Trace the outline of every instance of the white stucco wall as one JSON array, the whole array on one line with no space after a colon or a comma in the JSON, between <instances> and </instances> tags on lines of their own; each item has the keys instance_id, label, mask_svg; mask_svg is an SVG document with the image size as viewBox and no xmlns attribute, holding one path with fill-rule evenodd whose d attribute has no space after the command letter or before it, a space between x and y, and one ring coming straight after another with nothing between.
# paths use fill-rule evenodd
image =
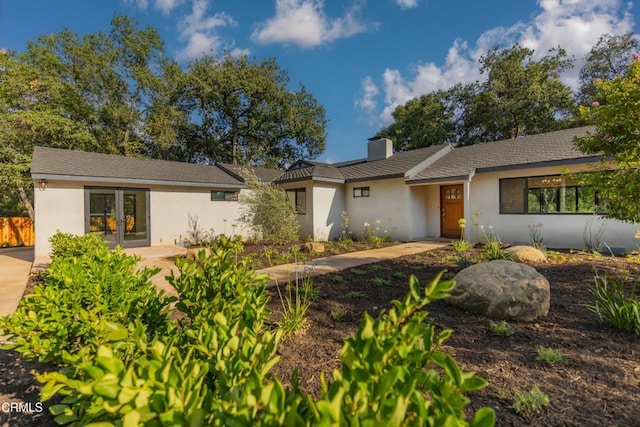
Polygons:
<instances>
[{"instance_id":1,"label":"white stucco wall","mask_svg":"<svg viewBox=\"0 0 640 427\"><path fill-rule=\"evenodd\" d=\"M361 235L364 229L364 222L371 224L372 229L376 227L376 221L380 221L379 227L381 236L385 229L394 240L410 240L412 237L410 216L411 212L410 195L410 189L404 182L404 178L377 180L345 184L345 208L349 216L349 230L356 236ZM353 197L353 187L370 187L370 197Z\"/></svg>"},{"instance_id":2,"label":"white stucco wall","mask_svg":"<svg viewBox=\"0 0 640 427\"><path fill-rule=\"evenodd\" d=\"M184 240L188 234L190 215L198 218L198 227L206 231L213 229L215 234L239 234L247 237L251 232L239 222L240 210L240 202L228 201L211 201L211 191L219 188L178 187L162 186L122 185L88 182L49 181L47 190L36 190L34 199L35 221L35 255L47 255L50 251L49 239L57 230L82 236L85 231L85 186L120 188L150 188L150 237L151 245L173 244Z\"/></svg>"},{"instance_id":3,"label":"white stucco wall","mask_svg":"<svg viewBox=\"0 0 640 427\"><path fill-rule=\"evenodd\" d=\"M49 181L45 190L39 190L37 184L34 192L35 234L35 256L48 255L51 248L48 240L58 229L62 232L78 235L84 234L84 188L82 184L62 181Z\"/></svg>"},{"instance_id":4,"label":"white stucco wall","mask_svg":"<svg viewBox=\"0 0 640 427\"><path fill-rule=\"evenodd\" d=\"M198 227L206 232L213 228L214 234L239 235L247 236L251 232L239 221L240 211L240 203L235 201L211 201L211 191L217 188L169 187L151 187L150 198L151 230L151 245L173 244L182 241L188 236L189 224L189 216L197 217Z\"/></svg>"},{"instance_id":5,"label":"white stucco wall","mask_svg":"<svg viewBox=\"0 0 640 427\"><path fill-rule=\"evenodd\" d=\"M312 191L312 202L313 230L315 241L324 241L338 238L342 231L342 213L345 209L344 192L342 184L335 184L315 182Z\"/></svg>"},{"instance_id":6,"label":"white stucco wall","mask_svg":"<svg viewBox=\"0 0 640 427\"><path fill-rule=\"evenodd\" d=\"M590 229L594 235L603 226L602 242L612 247L624 248L628 251L636 249L639 242L634 238L634 234L640 225L623 223L618 221L604 219L599 216L594 217L590 214L499 214L499 178L524 177L561 174L561 167L540 168L476 174L471 182L470 210L465 211L468 227L467 238L474 240L476 232L471 224L475 220L486 227L492 226L504 243L525 242L530 241L528 225L542 224L541 231L550 248L584 248L584 231L589 228L589 223L593 223ZM586 165L578 165L568 168L574 172L586 169ZM477 218L473 216L474 211L478 213Z\"/></svg>"}]
</instances>

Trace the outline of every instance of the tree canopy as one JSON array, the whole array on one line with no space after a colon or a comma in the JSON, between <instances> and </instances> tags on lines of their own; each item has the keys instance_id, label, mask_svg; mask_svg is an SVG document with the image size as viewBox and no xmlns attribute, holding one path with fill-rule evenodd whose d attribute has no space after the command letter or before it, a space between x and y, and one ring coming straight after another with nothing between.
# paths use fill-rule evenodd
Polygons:
<instances>
[{"instance_id":1,"label":"tree canopy","mask_svg":"<svg viewBox=\"0 0 640 427\"><path fill-rule=\"evenodd\" d=\"M596 91L595 96L600 101L595 101L589 106L581 106L581 115L596 127L595 132L577 140L576 145L583 153L596 155L602 153L602 159L598 169L592 173L583 174L581 178L583 183L597 189L599 198L603 201L607 217L634 223L640 222L640 160L640 58L636 52L633 57L633 62L624 74L608 81L598 79L594 82Z\"/></svg>"},{"instance_id":2,"label":"tree canopy","mask_svg":"<svg viewBox=\"0 0 640 427\"><path fill-rule=\"evenodd\" d=\"M605 81L613 80L617 77L622 76L626 73L629 65L629 59L634 52L640 51L640 42L634 34L629 33L624 35L615 35L605 34L601 36L596 44L585 57L585 65L580 69L579 80L580 86L579 90L578 101L584 105L588 105L595 100L597 89L594 82L598 79Z\"/></svg>"},{"instance_id":3,"label":"tree canopy","mask_svg":"<svg viewBox=\"0 0 640 427\"><path fill-rule=\"evenodd\" d=\"M14 203L18 198L28 214L33 215L29 169L34 145L134 156L143 156L193 162L221 161L239 164L283 166L300 157L315 158L324 151L326 122L323 108L302 85L296 90L290 90L288 74L272 59L254 62L245 57L235 58L227 55L221 60L204 56L191 62L184 70L166 54L162 40L156 30L150 27L138 29L138 23L125 16L114 16L109 33L98 32L81 36L69 30L40 37L30 42L22 53L0 51L0 187L4 193L0 203ZM0 211L15 212L15 206L0 205Z\"/></svg>"},{"instance_id":4,"label":"tree canopy","mask_svg":"<svg viewBox=\"0 0 640 427\"><path fill-rule=\"evenodd\" d=\"M477 82L465 85L458 84L446 91L438 91L422 95L396 108L393 114L395 122L381 131L381 135L400 139L395 148L399 150L416 148L445 142L467 145L481 142L505 139L559 129L566 126L565 122L574 115L574 102L570 88L559 80L561 73L571 66L572 62L561 48L553 50L546 56L538 60L533 59L534 51L516 44L508 49L492 49L479 60L479 72L488 76L483 83Z\"/></svg>"},{"instance_id":5,"label":"tree canopy","mask_svg":"<svg viewBox=\"0 0 640 427\"><path fill-rule=\"evenodd\" d=\"M289 80L287 72L281 69L274 58L257 62L251 61L245 56L235 58L227 54L221 61L207 55L191 63L186 73L185 82L180 94L182 106L189 116L198 117L198 121L190 124L190 139L183 142L188 156L245 165L249 164L272 167L282 167L302 157L315 158L325 150L325 110L302 85L296 92L288 88Z\"/></svg>"}]
</instances>

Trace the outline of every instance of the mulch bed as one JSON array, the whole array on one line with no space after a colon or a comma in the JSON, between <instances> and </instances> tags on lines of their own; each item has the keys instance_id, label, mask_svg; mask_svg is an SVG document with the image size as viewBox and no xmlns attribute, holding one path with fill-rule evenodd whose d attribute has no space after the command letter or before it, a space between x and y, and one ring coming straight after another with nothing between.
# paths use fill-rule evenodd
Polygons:
<instances>
[{"instance_id":1,"label":"mulch bed","mask_svg":"<svg viewBox=\"0 0 640 427\"><path fill-rule=\"evenodd\" d=\"M511 323L516 333L508 338L493 335L489 329L489 319L436 301L426 308L438 329L449 328L455 331L444 347L466 370L475 371L490 383L485 389L470 394L469 415L483 406L492 407L496 412L498 426L534 425L539 426L640 426L640 336L618 330L602 322L585 306L595 301L587 288L593 281L593 271L639 278L640 264L621 258L604 257L566 251L553 256L555 262L533 266L550 281L551 303L549 315L532 323ZM446 248L340 272L341 281L332 274L315 278L315 284L320 290L320 297L308 311L310 326L303 334L290 336L280 347L281 360L273 371L286 384L294 368L298 369L302 389L317 396L320 389L319 375L322 371L329 380L331 371L340 367L338 356L344 339L355 331L364 312L375 314L388 307L390 299L402 299L408 289L406 276L415 275L425 284L445 268L450 278L458 269L452 249ZM549 396L550 404L541 412L531 416L520 416L512 409L514 392L529 391L536 384ZM536 360L538 346L554 348L566 358L564 365L546 365ZM271 308L276 321L281 308L277 294L272 290ZM331 310L345 310L348 316L341 321L331 320ZM388 280L388 285L377 285L371 282L376 277ZM348 298L348 294L353 291L364 293L364 298Z\"/></svg>"},{"instance_id":2,"label":"mulch bed","mask_svg":"<svg viewBox=\"0 0 640 427\"><path fill-rule=\"evenodd\" d=\"M489 319L466 312L437 301L427 307L430 317L438 329L451 328L454 332L444 348L464 369L475 371L490 382L484 390L470 394L469 414L484 406L495 408L498 426L525 425L547 426L640 426L640 336L618 330L600 322L586 306L594 301L587 288L593 281L593 271L618 275L625 273L630 277L640 277L640 264L623 258L601 257L583 253L564 252L555 255L552 263L533 266L551 283L551 308L548 316L533 323L512 323L516 334L507 338L495 336L489 330ZM407 277L413 273L425 284L444 268L451 277L458 269L454 253L449 247L339 272L341 280L331 274L313 279L321 294L308 311L310 326L305 333L289 337L281 345L279 351L282 359L273 371L286 385L294 368L298 368L301 388L316 397L320 389L319 375L322 371L328 379L332 370L340 366L338 355L344 339L355 331L364 312L375 314L388 307L391 299L401 299L407 291ZM12 351L0 351L0 402L14 401L37 402L39 386L29 371L44 369L41 365L20 360ZM512 408L514 392L531 390L536 383L549 397L551 403L541 412L531 416L519 416ZM46 410L41 414L8 413L0 411L0 426L39 426L54 425ZM562 365L546 365L536 361L538 346L550 347L562 353L568 362ZM281 305L275 289L271 289L273 320L278 321ZM331 310L346 311L346 316L339 321L330 319ZM353 291L364 293L360 298L348 298L348 294ZM374 278L385 279L388 284L373 284Z\"/></svg>"}]
</instances>

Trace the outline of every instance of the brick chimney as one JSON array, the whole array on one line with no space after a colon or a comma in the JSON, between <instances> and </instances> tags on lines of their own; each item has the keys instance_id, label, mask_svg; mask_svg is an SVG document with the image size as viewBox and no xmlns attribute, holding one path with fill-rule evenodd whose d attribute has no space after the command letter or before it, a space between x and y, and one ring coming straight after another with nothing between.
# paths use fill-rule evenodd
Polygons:
<instances>
[{"instance_id":1,"label":"brick chimney","mask_svg":"<svg viewBox=\"0 0 640 427\"><path fill-rule=\"evenodd\" d=\"M387 159L393 155L393 145L392 140L382 137L374 137L368 139L368 155L367 160L371 161Z\"/></svg>"}]
</instances>

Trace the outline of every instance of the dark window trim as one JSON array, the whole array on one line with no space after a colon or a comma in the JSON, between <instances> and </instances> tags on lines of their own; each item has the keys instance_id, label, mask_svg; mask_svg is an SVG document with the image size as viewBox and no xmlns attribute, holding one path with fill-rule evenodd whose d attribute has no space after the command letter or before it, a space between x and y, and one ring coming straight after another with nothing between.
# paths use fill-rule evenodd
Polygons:
<instances>
[{"instance_id":1,"label":"dark window trim","mask_svg":"<svg viewBox=\"0 0 640 427\"><path fill-rule=\"evenodd\" d=\"M595 212L562 212L558 211L550 212L529 212L528 194L530 189L539 189L543 187L529 187L528 182L529 179L543 178L566 177L563 175L559 174L545 175L524 176L518 177L500 178L498 183L499 197L499 214L502 215L583 215L603 215L607 213L597 209ZM524 201L523 206L524 211L516 213L512 212L508 213L503 213L503 201L502 182L506 180L511 180L513 179L524 179L523 196ZM560 192L559 191L560 188L576 188L576 211L579 203L578 198L579 188L584 187L580 185L570 185L563 187L544 187L544 188L556 188L556 206L560 207L559 196ZM597 208L600 204L597 190L595 190L594 201Z\"/></svg>"},{"instance_id":2,"label":"dark window trim","mask_svg":"<svg viewBox=\"0 0 640 427\"><path fill-rule=\"evenodd\" d=\"M294 198L293 202L296 212L296 214L301 215L305 215L306 213L306 189L307 188L304 187L300 188L286 189L287 197L289 192L293 193L294 194ZM300 193L304 193L305 195L305 206L300 206L298 195Z\"/></svg>"},{"instance_id":3,"label":"dark window trim","mask_svg":"<svg viewBox=\"0 0 640 427\"><path fill-rule=\"evenodd\" d=\"M370 188L371 187L368 186L364 187L354 187L353 190L353 197L370 197Z\"/></svg>"},{"instance_id":4,"label":"dark window trim","mask_svg":"<svg viewBox=\"0 0 640 427\"><path fill-rule=\"evenodd\" d=\"M238 197L239 193L238 191L218 190L211 190L211 201L218 202L238 201ZM214 193L222 194L224 196L221 198L214 198Z\"/></svg>"}]
</instances>

